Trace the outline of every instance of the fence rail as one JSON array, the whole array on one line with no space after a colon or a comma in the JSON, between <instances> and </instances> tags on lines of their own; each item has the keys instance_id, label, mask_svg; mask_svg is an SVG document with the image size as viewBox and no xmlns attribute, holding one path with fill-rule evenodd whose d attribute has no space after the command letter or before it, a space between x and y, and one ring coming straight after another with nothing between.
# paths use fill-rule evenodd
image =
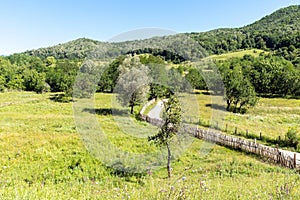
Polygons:
<instances>
[{"instance_id":1,"label":"fence rail","mask_svg":"<svg viewBox=\"0 0 300 200\"><path fill-rule=\"evenodd\" d=\"M200 129L197 127L193 127L187 124L182 124L182 131L192 135L197 138L200 139L215 143L219 145L225 146L241 150L247 152L253 153L267 159L270 162L278 164L284 167L290 168L292 169L300 167L300 154L293 152L280 149L277 146L276 148L257 143L256 140L252 141L232 136L223 134L217 131ZM163 120L152 118L146 115L141 112L140 114L140 118L145 121L155 126L162 126Z\"/></svg>"}]
</instances>

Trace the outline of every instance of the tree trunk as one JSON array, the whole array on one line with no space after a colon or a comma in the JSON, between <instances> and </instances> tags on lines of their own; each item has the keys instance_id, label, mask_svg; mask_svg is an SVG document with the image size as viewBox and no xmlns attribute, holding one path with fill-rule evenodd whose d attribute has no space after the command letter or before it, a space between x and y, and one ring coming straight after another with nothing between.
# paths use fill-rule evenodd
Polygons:
<instances>
[{"instance_id":1,"label":"tree trunk","mask_svg":"<svg viewBox=\"0 0 300 200\"><path fill-rule=\"evenodd\" d=\"M235 105L234 109L234 113L237 113L237 109L238 103L233 104Z\"/></svg>"},{"instance_id":2,"label":"tree trunk","mask_svg":"<svg viewBox=\"0 0 300 200\"><path fill-rule=\"evenodd\" d=\"M231 104L229 100L227 100L227 106L226 110L229 111L230 107L230 103Z\"/></svg>"},{"instance_id":3,"label":"tree trunk","mask_svg":"<svg viewBox=\"0 0 300 200\"><path fill-rule=\"evenodd\" d=\"M168 178L171 178L171 153L170 148L168 143L167 145L168 155L167 164Z\"/></svg>"},{"instance_id":4,"label":"tree trunk","mask_svg":"<svg viewBox=\"0 0 300 200\"><path fill-rule=\"evenodd\" d=\"M246 104L244 103L240 103L239 112L240 114L242 110L242 107Z\"/></svg>"},{"instance_id":5,"label":"tree trunk","mask_svg":"<svg viewBox=\"0 0 300 200\"><path fill-rule=\"evenodd\" d=\"M130 113L133 114L133 107L135 106L131 105L131 109Z\"/></svg>"}]
</instances>

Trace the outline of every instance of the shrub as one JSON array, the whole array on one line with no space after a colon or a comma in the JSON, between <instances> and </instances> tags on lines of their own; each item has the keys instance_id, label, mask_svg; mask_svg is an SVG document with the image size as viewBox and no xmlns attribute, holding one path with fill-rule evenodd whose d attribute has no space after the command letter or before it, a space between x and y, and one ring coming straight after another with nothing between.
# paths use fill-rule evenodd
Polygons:
<instances>
[{"instance_id":1,"label":"shrub","mask_svg":"<svg viewBox=\"0 0 300 200\"><path fill-rule=\"evenodd\" d=\"M297 129L293 127L294 128L289 128L287 133L286 134L286 142L287 146L290 146L295 148L296 150L299 143L299 138L297 134Z\"/></svg>"}]
</instances>

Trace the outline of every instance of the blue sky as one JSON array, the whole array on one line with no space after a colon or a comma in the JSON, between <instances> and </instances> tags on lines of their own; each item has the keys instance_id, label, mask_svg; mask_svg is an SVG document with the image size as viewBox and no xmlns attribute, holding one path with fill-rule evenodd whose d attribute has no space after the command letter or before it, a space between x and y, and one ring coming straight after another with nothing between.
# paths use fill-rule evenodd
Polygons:
<instances>
[{"instance_id":1,"label":"blue sky","mask_svg":"<svg viewBox=\"0 0 300 200\"><path fill-rule=\"evenodd\" d=\"M41 47L45 47L65 42L82 37L105 41L118 34L140 28L151 27L173 30L177 32L197 32L210 30L222 27L239 27L249 24L278 9L284 7L291 5L300 4L300 0L194 0L119 0L24 0L0 0L0 23L1 27L0 32L0 55L6 55L27 50Z\"/></svg>"}]
</instances>

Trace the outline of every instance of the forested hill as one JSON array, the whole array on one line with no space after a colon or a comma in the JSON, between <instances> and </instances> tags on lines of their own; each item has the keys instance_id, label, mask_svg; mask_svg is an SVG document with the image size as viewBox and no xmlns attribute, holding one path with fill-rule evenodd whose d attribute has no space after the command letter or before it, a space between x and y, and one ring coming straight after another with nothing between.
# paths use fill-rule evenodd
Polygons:
<instances>
[{"instance_id":1,"label":"forested hill","mask_svg":"<svg viewBox=\"0 0 300 200\"><path fill-rule=\"evenodd\" d=\"M297 6L292 6L284 8L281 9L271 14L264 17L260 20L252 24L245 27L246 29L255 30L260 30L264 31L265 29L276 30L280 29L283 30L288 31L295 28L299 30L300 29L299 24L300 26L300 12L299 14L300 9L300 5L295 5Z\"/></svg>"},{"instance_id":2,"label":"forested hill","mask_svg":"<svg viewBox=\"0 0 300 200\"><path fill-rule=\"evenodd\" d=\"M232 51L236 51L242 49L248 49L255 48L262 49L279 50L286 48L292 51L296 48L300 49L300 5L296 5L280 9L256 22L247 26L239 28L218 29L206 32L198 32L184 34L196 40L203 48L207 50L209 54L219 54ZM157 40L157 38L142 40L110 44L85 38L81 38L73 41L46 48L42 48L25 52L27 54L45 58L49 56L53 56L57 58L80 59L84 58L97 47L98 49L110 47L111 48L109 52L113 55L120 53L129 47L134 47L138 41L140 47L144 43L146 47L153 40ZM171 40L175 38L174 36L170 36L166 39Z\"/></svg>"},{"instance_id":3,"label":"forested hill","mask_svg":"<svg viewBox=\"0 0 300 200\"><path fill-rule=\"evenodd\" d=\"M104 46L103 47L107 45L107 43L102 42L86 38L81 38L66 43L60 44L50 47L44 48L40 48L36 50L26 51L25 54L36 56L43 58L45 58L49 56L53 56L58 59L64 59L62 58L73 59L82 59L86 57L88 53L92 51L96 48L100 46Z\"/></svg>"},{"instance_id":4,"label":"forested hill","mask_svg":"<svg viewBox=\"0 0 300 200\"><path fill-rule=\"evenodd\" d=\"M300 5L295 6L291 6L286 8L283 8L269 15L254 23L244 27L231 29L218 29L203 33L193 33L187 34L196 40L206 49L212 54L219 54L224 53L230 51L235 51L241 49L255 48L276 50L280 48L286 47L288 48L292 45L297 48L300 48Z\"/></svg>"}]
</instances>

